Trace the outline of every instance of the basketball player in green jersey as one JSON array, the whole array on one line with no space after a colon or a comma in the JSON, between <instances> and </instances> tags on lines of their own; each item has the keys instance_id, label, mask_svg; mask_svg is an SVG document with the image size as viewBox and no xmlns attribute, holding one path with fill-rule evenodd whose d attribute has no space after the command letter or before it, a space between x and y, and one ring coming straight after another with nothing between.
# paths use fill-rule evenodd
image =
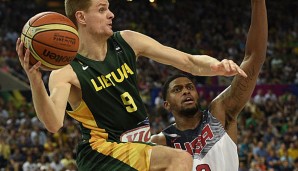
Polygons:
<instances>
[{"instance_id":1,"label":"basketball player in green jersey","mask_svg":"<svg viewBox=\"0 0 298 171\"><path fill-rule=\"evenodd\" d=\"M211 76L215 75L232 76L239 74L245 77L247 76L240 67L232 61L228 60L219 61L206 55L194 56L162 45L151 38L139 33L127 30L114 33L112 29L112 22L114 15L109 9L109 0L65 0L66 15L77 25L80 41L78 53L75 60L69 65L61 69L52 72L49 81L50 96L48 95L39 71L40 61L33 66L29 66L29 51L23 52L23 43L18 39L16 47L20 61L29 79L32 91L33 101L38 118L42 121L48 131L55 133L62 127L67 103L72 107L72 111L66 112L80 123L82 135L82 141L78 146L76 159L79 170L103 171L160 170L182 171L192 170L192 158L187 152L162 146L153 146L146 142L150 139L150 128L145 109L137 90L136 67L136 61L138 56L146 56L158 62L172 66L195 75Z\"/></svg>"}]
</instances>

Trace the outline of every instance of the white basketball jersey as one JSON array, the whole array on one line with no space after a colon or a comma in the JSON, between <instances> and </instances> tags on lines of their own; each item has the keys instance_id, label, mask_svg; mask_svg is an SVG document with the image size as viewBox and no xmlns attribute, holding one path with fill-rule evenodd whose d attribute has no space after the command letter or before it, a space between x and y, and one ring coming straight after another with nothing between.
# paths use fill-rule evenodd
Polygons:
<instances>
[{"instance_id":1,"label":"white basketball jersey","mask_svg":"<svg viewBox=\"0 0 298 171\"><path fill-rule=\"evenodd\" d=\"M228 135L219 121L214 117L206 110L203 115L203 119L196 129L190 130L180 131L173 125L170 126L163 131L167 141L167 145L175 148L185 150L191 154L194 158L193 167L193 171L238 171L239 166L239 162L236 144L232 140Z\"/></svg>"},{"instance_id":2,"label":"white basketball jersey","mask_svg":"<svg viewBox=\"0 0 298 171\"><path fill-rule=\"evenodd\" d=\"M239 165L239 161L237 151L237 147L235 143L230 138L226 132L221 138L220 140L216 142L213 146L206 154L203 158L198 157L200 156L194 155L193 167L193 171L238 171Z\"/></svg>"}]
</instances>

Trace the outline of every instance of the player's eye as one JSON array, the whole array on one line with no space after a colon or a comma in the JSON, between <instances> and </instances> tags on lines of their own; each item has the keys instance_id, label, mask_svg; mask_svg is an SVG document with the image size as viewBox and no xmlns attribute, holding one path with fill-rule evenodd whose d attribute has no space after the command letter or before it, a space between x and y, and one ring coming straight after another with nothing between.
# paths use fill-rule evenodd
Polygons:
<instances>
[{"instance_id":1,"label":"player's eye","mask_svg":"<svg viewBox=\"0 0 298 171\"><path fill-rule=\"evenodd\" d=\"M99 12L104 12L105 10L104 6L103 8L102 6L100 9L99 7Z\"/></svg>"},{"instance_id":2,"label":"player's eye","mask_svg":"<svg viewBox=\"0 0 298 171\"><path fill-rule=\"evenodd\" d=\"M175 89L174 87L174 92L176 92L176 93L181 91L181 88L177 87Z\"/></svg>"},{"instance_id":3,"label":"player's eye","mask_svg":"<svg viewBox=\"0 0 298 171\"><path fill-rule=\"evenodd\" d=\"M186 87L188 88L186 89L190 90L194 90L194 86L190 85Z\"/></svg>"}]
</instances>

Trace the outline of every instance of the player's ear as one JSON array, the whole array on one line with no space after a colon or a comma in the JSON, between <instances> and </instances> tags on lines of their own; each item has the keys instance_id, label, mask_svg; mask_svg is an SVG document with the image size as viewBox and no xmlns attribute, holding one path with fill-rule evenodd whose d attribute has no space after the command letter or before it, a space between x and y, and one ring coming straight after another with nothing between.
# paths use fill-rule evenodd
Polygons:
<instances>
[{"instance_id":1,"label":"player's ear","mask_svg":"<svg viewBox=\"0 0 298 171\"><path fill-rule=\"evenodd\" d=\"M81 24L86 24L85 16L83 11L76 11L75 15L76 17L77 22Z\"/></svg>"},{"instance_id":2,"label":"player's ear","mask_svg":"<svg viewBox=\"0 0 298 171\"><path fill-rule=\"evenodd\" d=\"M170 103L166 101L165 100L163 104L165 109L169 111L170 111Z\"/></svg>"}]
</instances>

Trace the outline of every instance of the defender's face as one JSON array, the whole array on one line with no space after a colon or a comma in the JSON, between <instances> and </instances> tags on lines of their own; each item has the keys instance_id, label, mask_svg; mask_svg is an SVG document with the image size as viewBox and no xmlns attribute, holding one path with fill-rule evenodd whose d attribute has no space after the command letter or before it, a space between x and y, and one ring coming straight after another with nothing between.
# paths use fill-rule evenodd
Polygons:
<instances>
[{"instance_id":1,"label":"defender's face","mask_svg":"<svg viewBox=\"0 0 298 171\"><path fill-rule=\"evenodd\" d=\"M174 113L177 113L185 115L194 115L198 110L199 106L198 99L199 101L199 96L195 87L195 86L188 78L184 77L179 77L172 81L169 85L168 94L166 99L165 106L168 110Z\"/></svg>"},{"instance_id":2,"label":"defender's face","mask_svg":"<svg viewBox=\"0 0 298 171\"><path fill-rule=\"evenodd\" d=\"M86 28L89 30L87 31L95 34L106 35L110 36L113 34L112 27L112 21L114 17L114 15L109 9L109 4L108 0L92 0L92 4L89 8L88 10L84 11L84 13Z\"/></svg>"}]
</instances>

